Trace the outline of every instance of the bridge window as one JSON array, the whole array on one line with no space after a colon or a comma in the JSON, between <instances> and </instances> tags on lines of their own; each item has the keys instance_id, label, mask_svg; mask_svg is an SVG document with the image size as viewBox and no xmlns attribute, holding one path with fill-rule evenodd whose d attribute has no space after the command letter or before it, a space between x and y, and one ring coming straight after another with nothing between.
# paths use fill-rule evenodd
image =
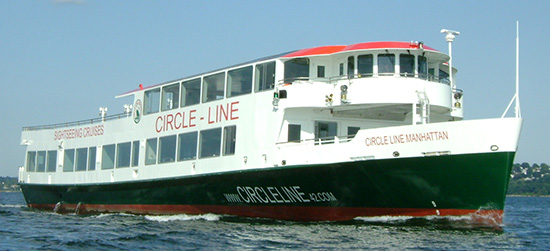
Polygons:
<instances>
[{"instance_id":1,"label":"bridge window","mask_svg":"<svg viewBox=\"0 0 550 251\"><path fill-rule=\"evenodd\" d=\"M401 76L414 76L415 62L415 60L414 55L402 54L401 53L399 57L400 61L400 72Z\"/></svg>"},{"instance_id":2,"label":"bridge window","mask_svg":"<svg viewBox=\"0 0 550 251\"><path fill-rule=\"evenodd\" d=\"M221 72L223 73L220 73L204 77L203 84L203 103L206 102L223 99L224 98L225 76L225 72Z\"/></svg>"},{"instance_id":3,"label":"bridge window","mask_svg":"<svg viewBox=\"0 0 550 251\"><path fill-rule=\"evenodd\" d=\"M139 165L139 148L140 142L138 141L133 141L132 146L132 162L131 166L134 167Z\"/></svg>"},{"instance_id":4,"label":"bridge window","mask_svg":"<svg viewBox=\"0 0 550 251\"><path fill-rule=\"evenodd\" d=\"M91 171L95 170L96 168L96 147L91 147L89 148L88 161L88 170Z\"/></svg>"},{"instance_id":5,"label":"bridge window","mask_svg":"<svg viewBox=\"0 0 550 251\"><path fill-rule=\"evenodd\" d=\"M335 122L323 122L317 121L315 124L315 137L316 139L320 139L321 141L326 140L330 140L329 144L334 142L334 137L337 136L337 123Z\"/></svg>"},{"instance_id":6,"label":"bridge window","mask_svg":"<svg viewBox=\"0 0 550 251\"><path fill-rule=\"evenodd\" d=\"M64 152L63 172L70 172L74 171L74 163L75 153L75 149L67 149Z\"/></svg>"},{"instance_id":7,"label":"bridge window","mask_svg":"<svg viewBox=\"0 0 550 251\"><path fill-rule=\"evenodd\" d=\"M216 128L214 129L204 130L200 132L200 147L199 145L200 151L200 158L213 157L218 156L220 155L221 135L221 128Z\"/></svg>"},{"instance_id":8,"label":"bridge window","mask_svg":"<svg viewBox=\"0 0 550 251\"><path fill-rule=\"evenodd\" d=\"M180 101L179 94L179 83L171 85L167 86L166 86L162 88L162 111L164 111L174 109L179 107L179 99Z\"/></svg>"},{"instance_id":9,"label":"bridge window","mask_svg":"<svg viewBox=\"0 0 550 251\"><path fill-rule=\"evenodd\" d=\"M27 152L27 171L30 172L34 172L36 167L36 152L34 151L29 151L31 152Z\"/></svg>"},{"instance_id":10,"label":"bridge window","mask_svg":"<svg viewBox=\"0 0 550 251\"><path fill-rule=\"evenodd\" d=\"M288 127L288 142L300 142L301 138L301 125L299 124L289 124Z\"/></svg>"},{"instance_id":11,"label":"bridge window","mask_svg":"<svg viewBox=\"0 0 550 251\"><path fill-rule=\"evenodd\" d=\"M182 107L188 106L200 103L200 92L201 78L191 80L182 82L182 86L181 90L182 96L181 94L182 102L181 100Z\"/></svg>"},{"instance_id":12,"label":"bridge window","mask_svg":"<svg viewBox=\"0 0 550 251\"><path fill-rule=\"evenodd\" d=\"M128 167L130 166L131 152L131 143L129 142L124 142L126 143L121 143L117 144L116 168L120 168Z\"/></svg>"},{"instance_id":13,"label":"bridge window","mask_svg":"<svg viewBox=\"0 0 550 251\"><path fill-rule=\"evenodd\" d=\"M39 151L37 152L36 165L36 172L45 172L46 164L46 151Z\"/></svg>"},{"instance_id":14,"label":"bridge window","mask_svg":"<svg viewBox=\"0 0 550 251\"><path fill-rule=\"evenodd\" d=\"M156 138L151 138L146 141L145 164L146 165L151 165L156 164L157 152L157 143L158 139Z\"/></svg>"},{"instance_id":15,"label":"bridge window","mask_svg":"<svg viewBox=\"0 0 550 251\"><path fill-rule=\"evenodd\" d=\"M88 149L86 148L80 148L76 150L76 171L86 171L88 159Z\"/></svg>"},{"instance_id":16,"label":"bridge window","mask_svg":"<svg viewBox=\"0 0 550 251\"><path fill-rule=\"evenodd\" d=\"M246 94L251 93L252 87L252 78L253 66L248 66L250 67L246 67L228 71L227 82L227 97L231 97Z\"/></svg>"},{"instance_id":17,"label":"bridge window","mask_svg":"<svg viewBox=\"0 0 550 251\"><path fill-rule=\"evenodd\" d=\"M223 151L223 155L232 155L235 153L236 139L236 126L227 126L229 127L224 127L224 138L223 143L224 141Z\"/></svg>"},{"instance_id":18,"label":"bridge window","mask_svg":"<svg viewBox=\"0 0 550 251\"><path fill-rule=\"evenodd\" d=\"M393 75L395 72L395 55L393 54L379 54L378 57L378 71L379 75L384 75L388 76L389 75Z\"/></svg>"},{"instance_id":19,"label":"bridge window","mask_svg":"<svg viewBox=\"0 0 550 251\"><path fill-rule=\"evenodd\" d=\"M104 170L108 169L112 169L114 168L115 160L115 144L111 144L113 145L104 145L102 151L102 164L101 168Z\"/></svg>"},{"instance_id":20,"label":"bridge window","mask_svg":"<svg viewBox=\"0 0 550 251\"><path fill-rule=\"evenodd\" d=\"M157 88L156 89L145 91L144 106L144 114L149 114L159 112L160 98L160 90L161 89Z\"/></svg>"},{"instance_id":21,"label":"bridge window","mask_svg":"<svg viewBox=\"0 0 550 251\"><path fill-rule=\"evenodd\" d=\"M47 151L47 162L46 171L49 172L54 172L56 171L57 163L57 150Z\"/></svg>"},{"instance_id":22,"label":"bridge window","mask_svg":"<svg viewBox=\"0 0 550 251\"><path fill-rule=\"evenodd\" d=\"M373 74L373 64L374 66L373 59L373 55L361 55L357 57L359 58L357 63L358 67L358 71L359 77L371 77Z\"/></svg>"},{"instance_id":23,"label":"bridge window","mask_svg":"<svg viewBox=\"0 0 550 251\"><path fill-rule=\"evenodd\" d=\"M284 72L284 78L285 82L291 82L295 80L308 80L309 78L309 59L307 58L297 58L288 61L284 63L285 67Z\"/></svg>"},{"instance_id":24,"label":"bridge window","mask_svg":"<svg viewBox=\"0 0 550 251\"><path fill-rule=\"evenodd\" d=\"M419 78L426 79L428 76L428 71L427 58L423 56L418 56L418 70Z\"/></svg>"},{"instance_id":25,"label":"bridge window","mask_svg":"<svg viewBox=\"0 0 550 251\"><path fill-rule=\"evenodd\" d=\"M196 132L192 132L181 134L179 134L179 140L178 157L178 161L189 160L194 159L196 158L197 150L197 132L195 131Z\"/></svg>"},{"instance_id":26,"label":"bridge window","mask_svg":"<svg viewBox=\"0 0 550 251\"><path fill-rule=\"evenodd\" d=\"M175 161L176 151L176 146L177 136L175 135L170 135L172 136L167 136L159 138L159 159L158 164L165 163L173 162Z\"/></svg>"},{"instance_id":27,"label":"bridge window","mask_svg":"<svg viewBox=\"0 0 550 251\"><path fill-rule=\"evenodd\" d=\"M275 62L267 62L269 63L260 64L256 65L255 76L255 90L256 92L266 90L270 90L274 89L275 83Z\"/></svg>"}]
</instances>

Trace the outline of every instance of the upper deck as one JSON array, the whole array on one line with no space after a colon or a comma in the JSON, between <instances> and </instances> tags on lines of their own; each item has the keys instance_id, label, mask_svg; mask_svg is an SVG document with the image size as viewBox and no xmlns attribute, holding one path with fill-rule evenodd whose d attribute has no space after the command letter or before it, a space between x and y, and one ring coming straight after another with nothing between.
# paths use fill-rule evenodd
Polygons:
<instances>
[{"instance_id":1,"label":"upper deck","mask_svg":"<svg viewBox=\"0 0 550 251\"><path fill-rule=\"evenodd\" d=\"M252 94L270 90L277 91L287 89L289 84L296 83L313 83L342 88L351 87L350 80L367 82L373 79L379 80L390 77L398 80L413 79L446 85L450 83L449 77L448 56L432 48L417 42L368 42L350 45L326 46L303 49L262 58L236 65L147 87L142 87L120 95L116 98L136 95L143 96L142 114L145 115L217 101L233 97ZM106 117L56 124L24 127L23 131L51 129L98 123L113 119L126 118L131 114L129 109L126 113ZM344 100L344 104L350 105L349 100ZM453 93L459 92L461 97L461 90L453 90ZM389 103L395 101L387 100L379 101ZM133 107L133 114L136 115L136 107ZM405 103L411 103L408 97ZM377 96L384 96L380 92Z\"/></svg>"}]
</instances>

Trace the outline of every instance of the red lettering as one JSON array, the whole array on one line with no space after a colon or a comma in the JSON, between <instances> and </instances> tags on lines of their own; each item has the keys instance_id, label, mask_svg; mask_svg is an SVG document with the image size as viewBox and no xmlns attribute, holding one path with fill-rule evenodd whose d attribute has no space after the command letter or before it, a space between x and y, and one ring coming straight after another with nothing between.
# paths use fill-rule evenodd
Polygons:
<instances>
[{"instance_id":1,"label":"red lettering","mask_svg":"<svg viewBox=\"0 0 550 251\"><path fill-rule=\"evenodd\" d=\"M172 131L174 128L172 122L173 124L174 116L172 114L168 114L166 117L166 121L165 130L168 130L169 128L170 127Z\"/></svg>"},{"instance_id":2,"label":"red lettering","mask_svg":"<svg viewBox=\"0 0 550 251\"><path fill-rule=\"evenodd\" d=\"M216 121L211 121L210 118L211 111L211 107L209 107L208 110L208 124L211 124L215 122Z\"/></svg>"},{"instance_id":3,"label":"red lettering","mask_svg":"<svg viewBox=\"0 0 550 251\"><path fill-rule=\"evenodd\" d=\"M183 114L179 112L174 115L174 121L175 127L176 129L180 129L182 126L184 120L183 118ZM181 117L182 117L181 121L183 122L178 123L177 118L178 120L178 114L180 118Z\"/></svg>"},{"instance_id":4,"label":"red lettering","mask_svg":"<svg viewBox=\"0 0 550 251\"><path fill-rule=\"evenodd\" d=\"M156 123L156 132L159 133L162 131L163 131L163 120L161 116L159 116L158 118L157 116ZM160 125L160 129L159 126L159 119L161 123Z\"/></svg>"},{"instance_id":5,"label":"red lettering","mask_svg":"<svg viewBox=\"0 0 550 251\"><path fill-rule=\"evenodd\" d=\"M226 110L229 111L229 104L226 104L227 109L226 107L225 111L223 105L219 105L220 111L219 117L218 121L222 121L222 116L224 117L227 122L228 118L228 112L226 112Z\"/></svg>"},{"instance_id":6,"label":"red lettering","mask_svg":"<svg viewBox=\"0 0 550 251\"><path fill-rule=\"evenodd\" d=\"M238 110L238 108L234 107L235 104L235 106L240 102L238 101L234 102L232 102L230 108L231 106L230 112L230 116L231 120L234 120L239 118L238 116L234 116L234 115Z\"/></svg>"},{"instance_id":7,"label":"red lettering","mask_svg":"<svg viewBox=\"0 0 550 251\"><path fill-rule=\"evenodd\" d=\"M192 110L190 111L189 112L189 124L188 122L189 127L193 127L197 125L192 121L197 118L192 115L195 111L196 113L196 110Z\"/></svg>"}]
</instances>

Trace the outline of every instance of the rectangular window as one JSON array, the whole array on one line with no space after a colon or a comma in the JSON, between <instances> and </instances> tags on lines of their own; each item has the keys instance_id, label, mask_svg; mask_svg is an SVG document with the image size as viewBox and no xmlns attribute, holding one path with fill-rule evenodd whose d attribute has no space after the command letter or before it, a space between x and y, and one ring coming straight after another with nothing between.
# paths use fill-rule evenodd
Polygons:
<instances>
[{"instance_id":1,"label":"rectangular window","mask_svg":"<svg viewBox=\"0 0 550 251\"><path fill-rule=\"evenodd\" d=\"M288 142L300 142L301 138L301 125L297 124L289 124L288 127Z\"/></svg>"},{"instance_id":2,"label":"rectangular window","mask_svg":"<svg viewBox=\"0 0 550 251\"><path fill-rule=\"evenodd\" d=\"M57 150L47 151L47 162L46 171L49 172L56 172L57 162Z\"/></svg>"},{"instance_id":3,"label":"rectangular window","mask_svg":"<svg viewBox=\"0 0 550 251\"><path fill-rule=\"evenodd\" d=\"M307 58L297 58L288 61L284 63L285 67L284 72L284 79L285 83L288 83L297 80L308 80L309 78L309 59Z\"/></svg>"},{"instance_id":4,"label":"rectangular window","mask_svg":"<svg viewBox=\"0 0 550 251\"><path fill-rule=\"evenodd\" d=\"M151 165L156 164L157 154L157 138L151 138L153 139L148 139L146 142L146 153L145 165Z\"/></svg>"},{"instance_id":5,"label":"rectangular window","mask_svg":"<svg viewBox=\"0 0 550 251\"><path fill-rule=\"evenodd\" d=\"M223 151L223 155L232 155L235 153L236 139L236 126L227 126L229 127L224 127Z\"/></svg>"},{"instance_id":6,"label":"rectangular window","mask_svg":"<svg viewBox=\"0 0 550 251\"><path fill-rule=\"evenodd\" d=\"M200 151L200 158L213 157L218 156L220 155L221 135L221 128L216 128L214 129L204 130L200 132L200 147L199 145Z\"/></svg>"},{"instance_id":7,"label":"rectangular window","mask_svg":"<svg viewBox=\"0 0 550 251\"><path fill-rule=\"evenodd\" d=\"M36 169L36 152L34 151L30 152L27 152L27 168L26 168L28 172L34 172Z\"/></svg>"},{"instance_id":8,"label":"rectangular window","mask_svg":"<svg viewBox=\"0 0 550 251\"><path fill-rule=\"evenodd\" d=\"M339 76L343 76L344 74L344 65L345 64L341 63L339 65Z\"/></svg>"},{"instance_id":9,"label":"rectangular window","mask_svg":"<svg viewBox=\"0 0 550 251\"><path fill-rule=\"evenodd\" d=\"M63 171L66 172L73 172L74 170L74 163L75 153L75 149L66 149L65 151L64 149L64 154Z\"/></svg>"},{"instance_id":10,"label":"rectangular window","mask_svg":"<svg viewBox=\"0 0 550 251\"><path fill-rule=\"evenodd\" d=\"M161 110L164 111L170 110L172 109L179 108L179 99L180 101L179 92L180 85L181 84L177 83L172 85L166 86L162 88L162 106Z\"/></svg>"},{"instance_id":11,"label":"rectangular window","mask_svg":"<svg viewBox=\"0 0 550 251\"><path fill-rule=\"evenodd\" d=\"M384 75L388 76L389 75L393 75L395 72L395 55L393 54L379 54L378 57L378 71L379 75Z\"/></svg>"},{"instance_id":12,"label":"rectangular window","mask_svg":"<svg viewBox=\"0 0 550 251\"><path fill-rule=\"evenodd\" d=\"M325 66L317 66L317 77L322 78L326 77L325 76Z\"/></svg>"},{"instance_id":13,"label":"rectangular window","mask_svg":"<svg viewBox=\"0 0 550 251\"><path fill-rule=\"evenodd\" d=\"M86 171L88 159L88 149L86 148L80 148L76 150L76 171Z\"/></svg>"},{"instance_id":14,"label":"rectangular window","mask_svg":"<svg viewBox=\"0 0 550 251\"><path fill-rule=\"evenodd\" d=\"M145 91L144 104L144 115L159 112L160 100L160 90L161 89L157 88L156 89Z\"/></svg>"},{"instance_id":15,"label":"rectangular window","mask_svg":"<svg viewBox=\"0 0 550 251\"><path fill-rule=\"evenodd\" d=\"M373 74L373 64L374 66L373 59L373 55L362 55L358 56L358 71L359 77L371 77Z\"/></svg>"},{"instance_id":16,"label":"rectangular window","mask_svg":"<svg viewBox=\"0 0 550 251\"><path fill-rule=\"evenodd\" d=\"M335 138L333 137L337 136L337 123L335 122L323 122L317 121L315 124L315 139L321 141L321 143L334 143Z\"/></svg>"},{"instance_id":17,"label":"rectangular window","mask_svg":"<svg viewBox=\"0 0 550 251\"><path fill-rule=\"evenodd\" d=\"M270 90L274 89L275 83L275 66L276 66L275 62L267 62L269 63L260 64L256 65L255 76L255 90L256 92L266 90Z\"/></svg>"},{"instance_id":18,"label":"rectangular window","mask_svg":"<svg viewBox=\"0 0 550 251\"><path fill-rule=\"evenodd\" d=\"M354 73L355 67L355 60L353 56L349 56L351 57L348 57L348 78L354 78L355 76L355 71Z\"/></svg>"},{"instance_id":19,"label":"rectangular window","mask_svg":"<svg viewBox=\"0 0 550 251\"><path fill-rule=\"evenodd\" d=\"M253 69L252 65L247 67L241 68L229 71L227 77L227 97L231 97L246 94L251 93L252 87L252 75Z\"/></svg>"},{"instance_id":20,"label":"rectangular window","mask_svg":"<svg viewBox=\"0 0 550 251\"><path fill-rule=\"evenodd\" d=\"M419 78L426 79L427 79L428 75L428 71L427 58L423 56L418 56L418 70Z\"/></svg>"},{"instance_id":21,"label":"rectangular window","mask_svg":"<svg viewBox=\"0 0 550 251\"><path fill-rule=\"evenodd\" d=\"M46 151L39 151L37 152L36 165L36 172L45 172L46 166Z\"/></svg>"},{"instance_id":22,"label":"rectangular window","mask_svg":"<svg viewBox=\"0 0 550 251\"><path fill-rule=\"evenodd\" d=\"M188 160L195 159L197 154L197 138L198 134L195 130L195 132L192 132L181 134L179 136L178 161Z\"/></svg>"},{"instance_id":23,"label":"rectangular window","mask_svg":"<svg viewBox=\"0 0 550 251\"><path fill-rule=\"evenodd\" d=\"M220 73L204 77L203 82L203 98L202 96L203 103L206 102L223 99L224 98L225 76L225 72Z\"/></svg>"},{"instance_id":24,"label":"rectangular window","mask_svg":"<svg viewBox=\"0 0 550 251\"><path fill-rule=\"evenodd\" d=\"M89 148L88 161L88 170L91 171L96 169L96 147L91 147Z\"/></svg>"},{"instance_id":25,"label":"rectangular window","mask_svg":"<svg viewBox=\"0 0 550 251\"><path fill-rule=\"evenodd\" d=\"M175 161L176 151L176 145L177 137L176 135L173 135L169 136L161 137L159 141L160 141L159 146L159 158L158 162L159 164L164 163L174 162Z\"/></svg>"},{"instance_id":26,"label":"rectangular window","mask_svg":"<svg viewBox=\"0 0 550 251\"><path fill-rule=\"evenodd\" d=\"M139 141L133 141L132 146L132 162L131 166L134 167L139 165L139 145L140 145Z\"/></svg>"},{"instance_id":27,"label":"rectangular window","mask_svg":"<svg viewBox=\"0 0 550 251\"><path fill-rule=\"evenodd\" d=\"M112 169L114 168L115 160L115 144L111 144L113 145L105 145L103 146L102 155L102 166L101 168L105 170L106 169Z\"/></svg>"},{"instance_id":28,"label":"rectangular window","mask_svg":"<svg viewBox=\"0 0 550 251\"><path fill-rule=\"evenodd\" d=\"M191 80L182 82L181 95L182 100L181 101L182 107L188 106L200 103L200 96L201 78Z\"/></svg>"},{"instance_id":29,"label":"rectangular window","mask_svg":"<svg viewBox=\"0 0 550 251\"><path fill-rule=\"evenodd\" d=\"M401 76L414 76L415 62L415 60L414 55L402 54L401 53L399 57L400 61L400 72Z\"/></svg>"},{"instance_id":30,"label":"rectangular window","mask_svg":"<svg viewBox=\"0 0 550 251\"><path fill-rule=\"evenodd\" d=\"M129 142L124 142L126 143L121 143L117 144L117 148L116 155L117 153L116 160L116 167L119 168L129 167L130 166L131 152L131 143Z\"/></svg>"}]
</instances>

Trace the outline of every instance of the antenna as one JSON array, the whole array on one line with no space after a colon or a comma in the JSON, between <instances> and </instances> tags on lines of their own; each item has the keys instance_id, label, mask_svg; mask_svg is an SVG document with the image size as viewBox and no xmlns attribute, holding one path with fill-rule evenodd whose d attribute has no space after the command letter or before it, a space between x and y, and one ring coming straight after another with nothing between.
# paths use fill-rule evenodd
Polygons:
<instances>
[{"instance_id":1,"label":"antenna","mask_svg":"<svg viewBox=\"0 0 550 251\"><path fill-rule=\"evenodd\" d=\"M519 21L516 21L516 90L515 94L504 112L501 117L502 118L505 116L509 109L513 101L514 102L515 100L515 117L517 118L521 118L521 114L519 98Z\"/></svg>"},{"instance_id":2,"label":"antenna","mask_svg":"<svg viewBox=\"0 0 550 251\"><path fill-rule=\"evenodd\" d=\"M443 29L439 32L444 33L446 33L447 34L445 38L449 45L449 58L450 56L449 63L449 76L451 88L454 90L455 88L452 73L453 72L452 63L452 43L457 35L460 35L460 32L452 30L444 29Z\"/></svg>"}]
</instances>

